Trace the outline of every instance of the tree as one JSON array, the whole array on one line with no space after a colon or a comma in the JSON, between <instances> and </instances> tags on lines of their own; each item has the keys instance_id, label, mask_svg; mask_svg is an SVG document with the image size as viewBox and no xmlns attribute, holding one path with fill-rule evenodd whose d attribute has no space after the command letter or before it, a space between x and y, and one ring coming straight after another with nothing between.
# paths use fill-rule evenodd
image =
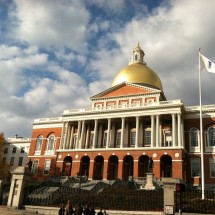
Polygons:
<instances>
[{"instance_id":1,"label":"tree","mask_svg":"<svg viewBox=\"0 0 215 215\"><path fill-rule=\"evenodd\" d=\"M8 181L10 174L10 165L9 165L4 162L3 161L3 151L4 145L6 141L4 135L4 134L2 131L0 134L0 179L2 179L6 182Z\"/></svg>"}]
</instances>

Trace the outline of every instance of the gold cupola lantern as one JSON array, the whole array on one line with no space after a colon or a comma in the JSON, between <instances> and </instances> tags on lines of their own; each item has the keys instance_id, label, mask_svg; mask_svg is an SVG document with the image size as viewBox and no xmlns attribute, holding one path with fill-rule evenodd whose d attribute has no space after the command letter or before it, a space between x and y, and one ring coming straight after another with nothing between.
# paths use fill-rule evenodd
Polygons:
<instances>
[{"instance_id":1,"label":"gold cupola lantern","mask_svg":"<svg viewBox=\"0 0 215 215\"><path fill-rule=\"evenodd\" d=\"M139 42L136 47L136 48L133 49L132 56L132 60L130 61L128 66L124 68L119 72L118 73L113 80L112 85L113 86L117 85L123 82L127 82L132 83L144 85L158 89L163 90L162 85L162 83L158 75L151 69L147 66L144 60L144 56L145 54L141 48Z\"/></svg>"}]
</instances>

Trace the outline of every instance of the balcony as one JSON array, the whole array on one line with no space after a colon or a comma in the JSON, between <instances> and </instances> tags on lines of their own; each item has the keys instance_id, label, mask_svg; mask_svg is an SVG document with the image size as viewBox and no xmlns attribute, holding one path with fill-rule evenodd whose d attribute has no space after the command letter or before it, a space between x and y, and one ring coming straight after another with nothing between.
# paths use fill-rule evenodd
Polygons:
<instances>
[{"instance_id":1,"label":"balcony","mask_svg":"<svg viewBox=\"0 0 215 215\"><path fill-rule=\"evenodd\" d=\"M110 112L114 110L123 110L140 109L146 109L150 107L163 107L175 105L179 105L183 103L182 102L181 100L170 100L168 101L161 101L157 102L143 103L139 104L139 103L124 105L114 105L102 107L85 108L79 109L70 109L64 110L63 115L77 114L80 113L89 113L103 111L110 111Z\"/></svg>"}]
</instances>

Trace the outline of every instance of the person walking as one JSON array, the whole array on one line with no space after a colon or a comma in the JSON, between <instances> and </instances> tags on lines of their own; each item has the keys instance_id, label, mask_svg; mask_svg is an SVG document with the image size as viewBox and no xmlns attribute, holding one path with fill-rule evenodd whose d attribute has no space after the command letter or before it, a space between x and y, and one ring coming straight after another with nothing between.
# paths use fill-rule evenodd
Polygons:
<instances>
[{"instance_id":1,"label":"person walking","mask_svg":"<svg viewBox=\"0 0 215 215\"><path fill-rule=\"evenodd\" d=\"M93 208L95 207L91 207L90 211L90 215L95 215L96 213L95 209Z\"/></svg>"},{"instance_id":2,"label":"person walking","mask_svg":"<svg viewBox=\"0 0 215 215\"><path fill-rule=\"evenodd\" d=\"M63 204L62 203L58 212L58 215L65 215L65 209Z\"/></svg>"},{"instance_id":3,"label":"person walking","mask_svg":"<svg viewBox=\"0 0 215 215\"><path fill-rule=\"evenodd\" d=\"M103 214L102 209L100 209L100 211L96 214L99 215L104 215L104 212Z\"/></svg>"},{"instance_id":4,"label":"person walking","mask_svg":"<svg viewBox=\"0 0 215 215\"><path fill-rule=\"evenodd\" d=\"M28 165L28 170L31 171L32 169L32 165L33 163L31 159L29 159L29 161L25 164Z\"/></svg>"},{"instance_id":5,"label":"person walking","mask_svg":"<svg viewBox=\"0 0 215 215\"><path fill-rule=\"evenodd\" d=\"M83 212L84 215L91 215L90 210L88 205L87 204Z\"/></svg>"}]
</instances>

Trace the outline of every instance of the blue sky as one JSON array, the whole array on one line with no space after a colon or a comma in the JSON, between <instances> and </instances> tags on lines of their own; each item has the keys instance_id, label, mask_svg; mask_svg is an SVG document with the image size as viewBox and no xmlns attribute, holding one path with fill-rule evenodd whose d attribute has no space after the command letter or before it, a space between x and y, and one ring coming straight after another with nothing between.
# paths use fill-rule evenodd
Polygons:
<instances>
[{"instance_id":1,"label":"blue sky","mask_svg":"<svg viewBox=\"0 0 215 215\"><path fill-rule=\"evenodd\" d=\"M148 66L158 74L162 81L165 94L168 100L181 99L187 105L199 105L198 86L198 49L201 48L203 54L215 61L215 23L215 1L207 0L207 5L205 1L197 0L89 0L0 0L0 92L1 96L0 105L0 131L4 132L6 137L12 137L16 134L25 137L31 137L33 119L60 116L64 109L90 107L91 105L90 97L110 87L113 79L117 72L127 65L131 58L131 51L139 41L145 53L145 60ZM203 104L215 104L214 83L215 75L204 72L202 76L202 88Z\"/></svg>"}]
</instances>

